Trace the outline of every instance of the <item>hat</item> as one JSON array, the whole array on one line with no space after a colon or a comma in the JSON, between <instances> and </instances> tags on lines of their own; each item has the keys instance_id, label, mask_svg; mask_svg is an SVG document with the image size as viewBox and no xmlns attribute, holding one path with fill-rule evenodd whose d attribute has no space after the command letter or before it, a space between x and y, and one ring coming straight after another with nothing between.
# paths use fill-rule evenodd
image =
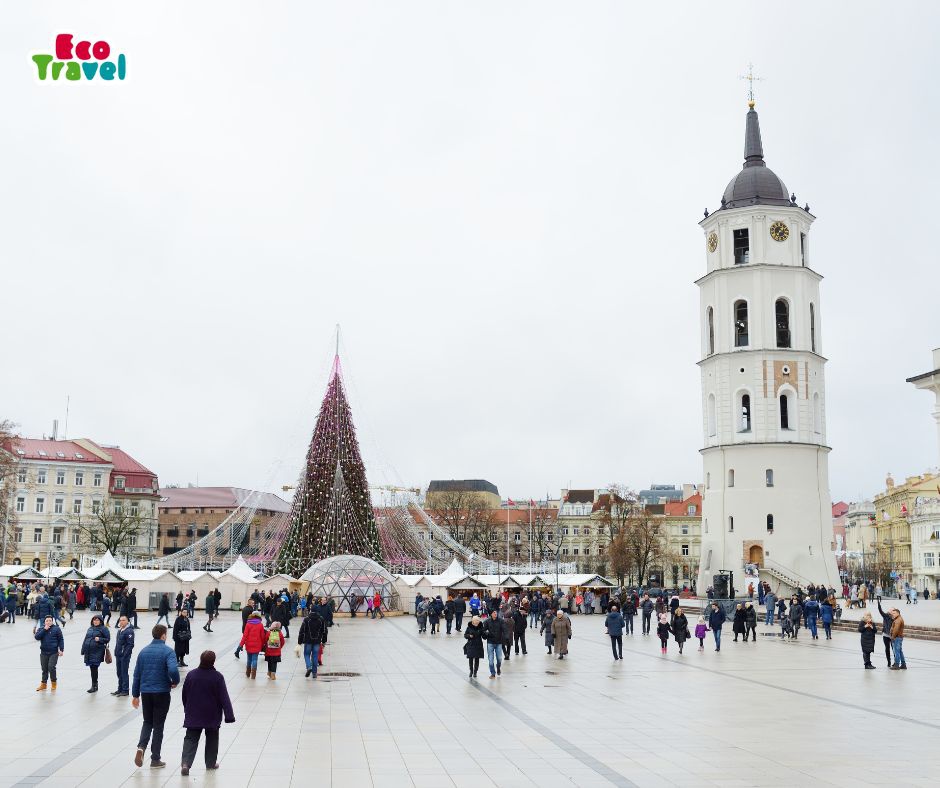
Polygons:
<instances>
[{"instance_id":1,"label":"hat","mask_svg":"<svg viewBox=\"0 0 940 788\"><path fill-rule=\"evenodd\" d=\"M249 616L249 618L256 618L260 619L262 618L262 614L261 613L257 611L253 611Z\"/></svg>"}]
</instances>

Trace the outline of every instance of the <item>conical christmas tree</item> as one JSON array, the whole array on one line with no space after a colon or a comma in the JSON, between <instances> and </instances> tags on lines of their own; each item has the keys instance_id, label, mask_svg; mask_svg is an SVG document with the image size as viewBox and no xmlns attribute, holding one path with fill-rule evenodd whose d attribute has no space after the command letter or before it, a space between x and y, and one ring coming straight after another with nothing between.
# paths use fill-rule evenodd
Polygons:
<instances>
[{"instance_id":1,"label":"conical christmas tree","mask_svg":"<svg viewBox=\"0 0 940 788\"><path fill-rule=\"evenodd\" d=\"M383 557L363 464L349 406L342 382L340 359L336 355L326 393L321 406L307 455L305 469L296 490L291 513L291 523L277 561L277 571L298 576L313 564L326 557L345 554L364 556L382 562Z\"/></svg>"}]
</instances>

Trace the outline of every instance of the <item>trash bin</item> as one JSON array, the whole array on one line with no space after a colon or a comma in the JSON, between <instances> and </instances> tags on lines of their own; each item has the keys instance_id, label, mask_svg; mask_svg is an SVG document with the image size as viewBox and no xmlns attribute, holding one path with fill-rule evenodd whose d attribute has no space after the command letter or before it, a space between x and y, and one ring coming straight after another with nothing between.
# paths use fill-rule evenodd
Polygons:
<instances>
[{"instance_id":1,"label":"trash bin","mask_svg":"<svg viewBox=\"0 0 940 788\"><path fill-rule=\"evenodd\" d=\"M231 604L231 609L234 611L240 611L241 607L241 603L237 601L233 601Z\"/></svg>"}]
</instances>

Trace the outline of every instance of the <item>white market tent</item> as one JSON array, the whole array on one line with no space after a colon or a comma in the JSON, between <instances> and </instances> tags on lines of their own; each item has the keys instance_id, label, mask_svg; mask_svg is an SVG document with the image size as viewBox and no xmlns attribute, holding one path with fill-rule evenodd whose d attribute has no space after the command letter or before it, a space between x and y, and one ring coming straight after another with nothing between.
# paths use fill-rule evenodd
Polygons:
<instances>
[{"instance_id":1,"label":"white market tent","mask_svg":"<svg viewBox=\"0 0 940 788\"><path fill-rule=\"evenodd\" d=\"M244 604L259 584L257 578L259 573L252 569L242 557L238 556L237 560L226 570L219 575L217 585L222 595L220 607L229 607L233 603Z\"/></svg>"},{"instance_id":2,"label":"white market tent","mask_svg":"<svg viewBox=\"0 0 940 788\"><path fill-rule=\"evenodd\" d=\"M30 581L43 579L43 575L38 572L29 564L12 564L0 566L0 579L22 581L26 580Z\"/></svg>"},{"instance_id":3,"label":"white market tent","mask_svg":"<svg viewBox=\"0 0 940 788\"><path fill-rule=\"evenodd\" d=\"M200 570L181 570L176 573L183 585L183 595L190 591L196 591L196 609L204 609L206 596L217 588L223 593L220 586L220 573Z\"/></svg>"},{"instance_id":4,"label":"white market tent","mask_svg":"<svg viewBox=\"0 0 940 788\"><path fill-rule=\"evenodd\" d=\"M399 598L399 602L402 610L406 612L414 612L416 596L419 592L424 596L428 596L432 588L430 580L424 575L396 575L394 581L393 586Z\"/></svg>"},{"instance_id":5,"label":"white market tent","mask_svg":"<svg viewBox=\"0 0 940 788\"><path fill-rule=\"evenodd\" d=\"M291 583L297 584L299 581L291 576L284 574L277 574L257 582L254 587L258 588L261 592L266 594L269 591L278 592L285 588L291 590Z\"/></svg>"}]
</instances>

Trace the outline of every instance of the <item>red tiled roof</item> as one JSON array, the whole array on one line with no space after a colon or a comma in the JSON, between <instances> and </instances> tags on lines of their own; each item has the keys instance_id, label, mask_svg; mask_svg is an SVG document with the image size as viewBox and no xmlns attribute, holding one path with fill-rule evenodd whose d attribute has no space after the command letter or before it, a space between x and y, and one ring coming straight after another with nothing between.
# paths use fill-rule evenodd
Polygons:
<instances>
[{"instance_id":1,"label":"red tiled roof","mask_svg":"<svg viewBox=\"0 0 940 788\"><path fill-rule=\"evenodd\" d=\"M99 448L105 454L111 456L114 467L114 472L120 475L129 473L148 474L152 476L157 476L153 472L129 455L129 454L118 447L105 446L100 444L89 441Z\"/></svg>"},{"instance_id":2,"label":"red tiled roof","mask_svg":"<svg viewBox=\"0 0 940 788\"><path fill-rule=\"evenodd\" d=\"M847 512L849 508L849 505L842 501L840 501L832 504L832 518L838 518L844 516Z\"/></svg>"},{"instance_id":3,"label":"red tiled roof","mask_svg":"<svg viewBox=\"0 0 940 788\"><path fill-rule=\"evenodd\" d=\"M18 438L4 442L2 447L18 459L46 461L52 463L70 462L104 464L109 463L83 447L69 440L53 440L22 438Z\"/></svg>"},{"instance_id":4,"label":"red tiled roof","mask_svg":"<svg viewBox=\"0 0 940 788\"><path fill-rule=\"evenodd\" d=\"M239 505L246 503L255 491L234 487L188 487L184 488L161 488L159 492L162 499L158 506L165 508L183 508L187 507L202 508L208 507L227 508L235 508ZM279 512L290 512L290 503L271 493L263 492L250 502L260 509Z\"/></svg>"},{"instance_id":5,"label":"red tiled roof","mask_svg":"<svg viewBox=\"0 0 940 788\"><path fill-rule=\"evenodd\" d=\"M667 502L665 505L665 512L666 516L701 516L702 510L702 497L700 493L696 493L683 501ZM694 515L688 515L688 507L692 505L696 507Z\"/></svg>"}]
</instances>

